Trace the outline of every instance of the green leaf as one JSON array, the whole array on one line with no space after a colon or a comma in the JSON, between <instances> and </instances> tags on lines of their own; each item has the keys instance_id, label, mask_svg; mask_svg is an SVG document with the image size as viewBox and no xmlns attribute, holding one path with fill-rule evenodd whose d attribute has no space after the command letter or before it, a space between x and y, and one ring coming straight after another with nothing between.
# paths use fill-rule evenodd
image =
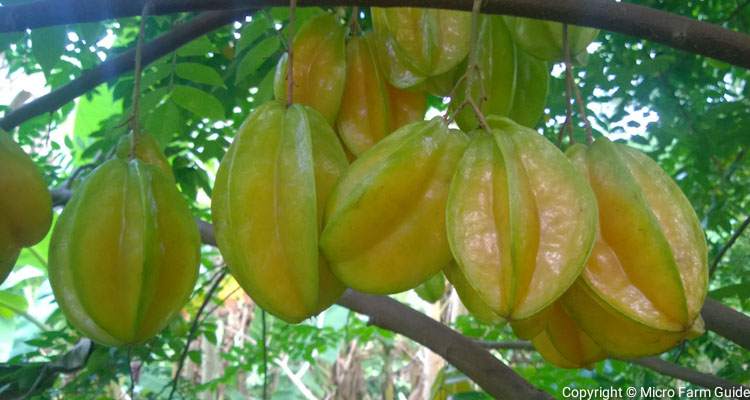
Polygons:
<instances>
[{"instance_id":1,"label":"green leaf","mask_svg":"<svg viewBox=\"0 0 750 400\"><path fill-rule=\"evenodd\" d=\"M709 296L718 300L722 300L731 297L739 297L741 298L745 296L745 294L750 292L750 282L742 282L744 283L728 285L715 290L709 291Z\"/></svg>"},{"instance_id":2,"label":"green leaf","mask_svg":"<svg viewBox=\"0 0 750 400\"><path fill-rule=\"evenodd\" d=\"M202 90L193 87L182 85L175 85L171 97L177 105L200 117L204 117L215 120L221 120L225 118L224 108L220 101L214 96Z\"/></svg>"},{"instance_id":3,"label":"green leaf","mask_svg":"<svg viewBox=\"0 0 750 400\"><path fill-rule=\"evenodd\" d=\"M204 35L188 43L177 50L177 55L182 57L195 56L203 56L210 52L215 51L215 47L208 37Z\"/></svg>"},{"instance_id":4,"label":"green leaf","mask_svg":"<svg viewBox=\"0 0 750 400\"><path fill-rule=\"evenodd\" d=\"M74 127L74 135L79 138L85 141L91 133L98 131L100 128L100 124L111 116L122 112L122 101L113 99L113 93L107 85L100 85L89 99L88 95L81 97L76 107Z\"/></svg>"},{"instance_id":5,"label":"green leaf","mask_svg":"<svg viewBox=\"0 0 750 400\"><path fill-rule=\"evenodd\" d=\"M147 132L154 136L162 149L166 147L181 127L181 116L179 110L173 101L166 101L149 114L145 122L145 128Z\"/></svg>"},{"instance_id":6,"label":"green leaf","mask_svg":"<svg viewBox=\"0 0 750 400\"><path fill-rule=\"evenodd\" d=\"M53 26L55 27L39 28L31 31L32 52L37 61L47 76L60 59L65 49L65 44L67 37L66 31L64 26Z\"/></svg>"},{"instance_id":7,"label":"green leaf","mask_svg":"<svg viewBox=\"0 0 750 400\"><path fill-rule=\"evenodd\" d=\"M244 55L238 66L236 74L236 82L240 82L246 77L256 72L260 66L280 49L281 43L277 35L266 37Z\"/></svg>"},{"instance_id":8,"label":"green leaf","mask_svg":"<svg viewBox=\"0 0 750 400\"><path fill-rule=\"evenodd\" d=\"M240 38L237 43L236 48L237 53L238 53L244 50L262 36L264 33L273 28L272 24L264 14L256 14L253 18L253 20L245 25L240 32Z\"/></svg>"},{"instance_id":9,"label":"green leaf","mask_svg":"<svg viewBox=\"0 0 750 400\"><path fill-rule=\"evenodd\" d=\"M28 308L28 304L26 300L23 296L7 291L0 291L0 310L11 310L14 314L17 313L26 312Z\"/></svg>"},{"instance_id":10,"label":"green leaf","mask_svg":"<svg viewBox=\"0 0 750 400\"><path fill-rule=\"evenodd\" d=\"M195 82L220 87L224 85L223 79L217 71L211 67L198 63L187 62L183 63L180 63L175 66L175 73L181 78Z\"/></svg>"}]
</instances>

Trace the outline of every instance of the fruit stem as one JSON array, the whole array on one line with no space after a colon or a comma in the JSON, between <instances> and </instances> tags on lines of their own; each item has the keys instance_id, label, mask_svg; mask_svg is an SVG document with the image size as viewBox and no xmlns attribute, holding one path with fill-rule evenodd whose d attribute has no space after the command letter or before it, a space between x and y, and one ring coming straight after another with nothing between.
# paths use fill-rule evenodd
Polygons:
<instances>
[{"instance_id":1,"label":"fruit stem","mask_svg":"<svg viewBox=\"0 0 750 400\"><path fill-rule=\"evenodd\" d=\"M142 10L138 37L136 46L134 72L134 84L132 98L132 112L130 122L130 126L133 133L131 142L130 157L132 160L135 156L137 143L140 133L139 122L139 113L141 85L142 65L142 51L145 33L145 23L151 8L151 1L146 1Z\"/></svg>"},{"instance_id":2,"label":"fruit stem","mask_svg":"<svg viewBox=\"0 0 750 400\"><path fill-rule=\"evenodd\" d=\"M568 23L562 23L562 40L565 62L564 61L566 81L565 92L566 117L558 135L558 147L562 147L562 143L565 131L567 128L570 144L571 146L575 141L573 134L572 116L573 112L572 105L572 90L573 84L572 65L570 62L570 50L568 40Z\"/></svg>"},{"instance_id":3,"label":"fruit stem","mask_svg":"<svg viewBox=\"0 0 750 400\"><path fill-rule=\"evenodd\" d=\"M288 42L289 42L287 66L287 106L291 106L293 99L293 90L294 86L293 75L293 46L294 42L295 20L296 7L297 1L295 0L290 0L289 28L289 37Z\"/></svg>"},{"instance_id":4,"label":"fruit stem","mask_svg":"<svg viewBox=\"0 0 750 400\"><path fill-rule=\"evenodd\" d=\"M350 35L353 36L360 33L360 27L358 19L359 17L359 7L357 6L353 6L349 22L350 28Z\"/></svg>"}]
</instances>

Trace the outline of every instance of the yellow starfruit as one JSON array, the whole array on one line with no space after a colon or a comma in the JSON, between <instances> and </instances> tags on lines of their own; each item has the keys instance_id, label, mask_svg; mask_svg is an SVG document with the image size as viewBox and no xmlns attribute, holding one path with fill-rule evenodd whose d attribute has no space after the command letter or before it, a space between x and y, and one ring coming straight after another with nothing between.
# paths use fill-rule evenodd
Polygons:
<instances>
[{"instance_id":1,"label":"yellow starfruit","mask_svg":"<svg viewBox=\"0 0 750 400\"><path fill-rule=\"evenodd\" d=\"M326 223L321 238L321 247L330 263L332 271L345 285L364 292L380 294L401 292L413 288L441 270L451 259L446 236L444 213L450 181L456 164L465 148L468 139L462 132L449 130L443 118L409 124L391 134L364 153L353 163L336 186L327 204Z\"/></svg>"},{"instance_id":2,"label":"yellow starfruit","mask_svg":"<svg viewBox=\"0 0 750 400\"><path fill-rule=\"evenodd\" d=\"M374 30L379 34L392 38L394 52L398 62L417 76L428 77L443 74L456 66L467 57L470 47L469 41L471 26L471 16L470 12L440 9L399 7L387 8L382 8L372 7L371 11Z\"/></svg>"},{"instance_id":3,"label":"yellow starfruit","mask_svg":"<svg viewBox=\"0 0 750 400\"><path fill-rule=\"evenodd\" d=\"M13 268L22 247L32 246L43 239L50 227L52 219L52 200L43 177L32 160L10 137L6 132L0 131L0 190L3 194L0 198L0 284L5 280Z\"/></svg>"},{"instance_id":4,"label":"yellow starfruit","mask_svg":"<svg viewBox=\"0 0 750 400\"><path fill-rule=\"evenodd\" d=\"M706 242L697 217L689 202L677 185L653 160L633 148L601 138L588 148L578 145L569 149L568 154L583 176L587 177L596 196L599 210L599 229L593 251L579 280L563 298L564 306L588 335L610 354L619 357L637 357L663 352L686 338L701 334L703 328L700 313L707 291L708 274Z\"/></svg>"},{"instance_id":5,"label":"yellow starfruit","mask_svg":"<svg viewBox=\"0 0 750 400\"><path fill-rule=\"evenodd\" d=\"M419 91L404 89L400 89L387 83L387 88L389 96L391 118L390 131L392 132L410 123L424 120L424 116L427 108L427 98L425 93Z\"/></svg>"},{"instance_id":6,"label":"yellow starfruit","mask_svg":"<svg viewBox=\"0 0 750 400\"><path fill-rule=\"evenodd\" d=\"M336 125L337 131L347 149L356 157L388 134L391 127L391 117L389 95L385 81L381 76L371 47L369 35L364 37L352 37L346 47L347 72L343 98Z\"/></svg>"},{"instance_id":7,"label":"yellow starfruit","mask_svg":"<svg viewBox=\"0 0 750 400\"><path fill-rule=\"evenodd\" d=\"M483 300L496 314L510 321L529 318L544 309L561 296L578 277L591 250L594 241L597 215L595 198L587 183L558 149L535 131L521 126L506 118L488 117L492 133L477 132L459 164L450 189L446 214L448 238L453 255L467 280Z\"/></svg>"},{"instance_id":8,"label":"yellow starfruit","mask_svg":"<svg viewBox=\"0 0 750 400\"><path fill-rule=\"evenodd\" d=\"M278 101L271 101L257 108L245 121L221 163L213 192L212 215L218 246L236 280L258 305L275 316L293 323L299 322L329 307L343 293L344 288L331 274L326 262L318 251L318 238L322 223L324 207L334 184L347 167L346 155L335 134L322 115L310 107L299 105L286 106Z\"/></svg>"},{"instance_id":9,"label":"yellow starfruit","mask_svg":"<svg viewBox=\"0 0 750 400\"><path fill-rule=\"evenodd\" d=\"M544 314L544 324L541 331L531 339L533 345L545 360L559 367L566 368L590 368L594 362L599 361L607 357L606 352L591 339L577 324L558 301L552 304Z\"/></svg>"},{"instance_id":10,"label":"yellow starfruit","mask_svg":"<svg viewBox=\"0 0 750 400\"><path fill-rule=\"evenodd\" d=\"M173 180L158 167L137 158L123 159L118 157L104 163L95 170L75 193L56 223L52 236L49 253L49 280L55 296L68 321L85 335L102 344L114 346L134 345L148 340L160 331L188 300L197 277L200 254L200 238L197 226L184 199L178 191Z\"/></svg>"},{"instance_id":11,"label":"yellow starfruit","mask_svg":"<svg viewBox=\"0 0 750 400\"><path fill-rule=\"evenodd\" d=\"M292 42L293 54L293 103L307 105L320 112L325 118L329 125L334 125L340 108L345 84L346 71L345 30L344 26L340 24L335 15L328 13L312 18L305 22L296 34ZM274 79L274 92L275 98L285 102L288 83L287 76L287 66L288 54L284 54L278 62Z\"/></svg>"}]
</instances>

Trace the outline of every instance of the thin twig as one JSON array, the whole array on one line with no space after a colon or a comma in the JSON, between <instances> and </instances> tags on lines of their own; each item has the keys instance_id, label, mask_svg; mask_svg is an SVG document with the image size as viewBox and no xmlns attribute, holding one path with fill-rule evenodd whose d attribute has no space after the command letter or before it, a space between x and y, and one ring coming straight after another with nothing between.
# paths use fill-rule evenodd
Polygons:
<instances>
[{"instance_id":1,"label":"thin twig","mask_svg":"<svg viewBox=\"0 0 750 400\"><path fill-rule=\"evenodd\" d=\"M573 111L571 101L572 103L572 80L571 63L569 62L570 52L568 40L568 24L562 24L563 33L562 38L565 57L565 72L566 94L565 98L566 110L566 118L558 134L558 146L562 148L562 143L565 131L567 127L571 146L575 141L573 135Z\"/></svg>"},{"instance_id":2,"label":"thin twig","mask_svg":"<svg viewBox=\"0 0 750 400\"><path fill-rule=\"evenodd\" d=\"M140 27L135 51L134 84L132 98L132 112L130 122L132 132L132 139L130 153L130 159L135 157L138 138L140 134L139 123L139 113L141 86L142 66L142 54L143 50L146 25L146 21L151 8L151 1L146 1L143 7L140 24Z\"/></svg>"},{"instance_id":3,"label":"thin twig","mask_svg":"<svg viewBox=\"0 0 750 400\"><path fill-rule=\"evenodd\" d=\"M178 386L179 378L185 363L189 349L191 343L195 338L201 315L213 296L214 292L218 289L220 285L227 273L227 269L223 268L212 278L213 282L206 295L203 302L197 312L189 331L186 343L180 356L177 369L174 377L172 381L170 393L167 399L171 400Z\"/></svg>"},{"instance_id":4,"label":"thin twig","mask_svg":"<svg viewBox=\"0 0 750 400\"><path fill-rule=\"evenodd\" d=\"M263 374L263 399L266 400L268 399L268 360L267 337L267 330L266 311L261 309L262 335Z\"/></svg>"},{"instance_id":5,"label":"thin twig","mask_svg":"<svg viewBox=\"0 0 750 400\"><path fill-rule=\"evenodd\" d=\"M358 20L359 18L359 8L358 6L354 6L353 5L349 23L350 29L350 36L354 36L360 32L360 28Z\"/></svg>"},{"instance_id":6,"label":"thin twig","mask_svg":"<svg viewBox=\"0 0 750 400\"><path fill-rule=\"evenodd\" d=\"M750 215L748 215L744 221L720 250L716 257L712 263L709 270L709 276L712 277L719 264L721 260L727 252L735 243L747 228L750 223Z\"/></svg>"},{"instance_id":7,"label":"thin twig","mask_svg":"<svg viewBox=\"0 0 750 400\"><path fill-rule=\"evenodd\" d=\"M287 64L287 106L291 106L293 102L293 89L294 85L293 74L293 62L294 52L293 52L295 28L295 17L297 0L290 0L289 21L289 38L288 40L289 44Z\"/></svg>"},{"instance_id":8,"label":"thin twig","mask_svg":"<svg viewBox=\"0 0 750 400\"><path fill-rule=\"evenodd\" d=\"M575 100L578 106L579 110L579 117L583 120L584 124L586 135L587 144L591 145L593 142L593 133L591 124L587 117L586 104L583 98L579 88L573 79L571 83L574 90ZM571 70L572 72L572 65Z\"/></svg>"},{"instance_id":9,"label":"thin twig","mask_svg":"<svg viewBox=\"0 0 750 400\"><path fill-rule=\"evenodd\" d=\"M128 347L127 354L128 367L130 380L129 387L129 394L131 400L135 400L135 395L134 397L135 389L135 380L132 362L132 347Z\"/></svg>"}]
</instances>

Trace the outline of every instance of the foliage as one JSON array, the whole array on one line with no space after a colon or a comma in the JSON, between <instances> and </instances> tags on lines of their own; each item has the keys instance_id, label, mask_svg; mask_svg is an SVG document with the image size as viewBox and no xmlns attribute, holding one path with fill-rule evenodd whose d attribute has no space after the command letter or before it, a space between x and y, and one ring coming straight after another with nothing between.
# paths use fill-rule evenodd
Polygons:
<instances>
[{"instance_id":1,"label":"foliage","mask_svg":"<svg viewBox=\"0 0 750 400\"><path fill-rule=\"evenodd\" d=\"M575 75L596 135L606 135L643 149L677 180L701 218L713 259L747 215L750 205L750 104L749 71L629 36L602 31L584 65L576 67ZM288 28L288 8L272 8L199 38L144 68L140 121L165 149L181 191L198 217L208 221L211 189L218 163L242 121L252 109L272 97L274 66L284 49ZM120 396L129 388L131 365L136 367L138 398L165 398L175 366L183 350L194 318L220 265L217 250L204 246L201 271L192 300L164 332L146 344L127 350L96 346L79 372L34 383L44 363L61 359L82 338L65 321L55 303L46 277L47 240L22 252L17 268L0 291L0 387L10 379L36 397L95 398ZM364 391L372 398L380 396L390 379L396 394L407 396L414 388L409 376L385 373L409 366L418 347L391 333L367 325L362 318L336 306L321 316L293 326L267 316L268 376L274 399L301 398L297 378L318 399L334 391L332 368L355 339L359 345ZM30 119L12 133L41 167L51 188L76 188L92 169L111 156L131 113L133 73L120 76L61 109ZM189 375L177 390L184 399L221 391L226 398L261 397L264 373L261 310L245 314L246 330L237 335L225 312L229 304L249 306L231 278L227 278L203 315L188 355ZM10 79L41 74L50 90L55 90L86 70L135 46L139 18L125 18L115 21L68 25L0 35L0 42ZM533 384L559 397L562 384L583 388L641 386L675 387L670 378L627 362L609 360L598 363L593 370L561 370L543 362L538 353L501 349L497 355ZM750 353L711 332L663 355L665 359L737 382L750 383ZM711 296L741 311L750 312L750 234L744 234L721 261L709 285ZM643 0L638 3L747 32L750 25L750 6L737 11L741 1L678 2L662 0ZM553 70L547 109L538 129L555 142L565 116L563 75L559 64ZM514 340L509 327L486 326L465 315L454 324L464 334L486 340ZM146 41L191 18L190 14L150 17L146 25ZM221 373L201 376L198 366L207 358L220 363ZM297 14L298 25L322 10L304 7ZM578 118L574 138L583 142L586 133ZM427 307L412 295L398 295L418 307ZM430 105L445 110L439 98L430 97ZM361 25L370 26L369 13ZM0 106L7 114L9 105Z\"/></svg>"}]
</instances>

